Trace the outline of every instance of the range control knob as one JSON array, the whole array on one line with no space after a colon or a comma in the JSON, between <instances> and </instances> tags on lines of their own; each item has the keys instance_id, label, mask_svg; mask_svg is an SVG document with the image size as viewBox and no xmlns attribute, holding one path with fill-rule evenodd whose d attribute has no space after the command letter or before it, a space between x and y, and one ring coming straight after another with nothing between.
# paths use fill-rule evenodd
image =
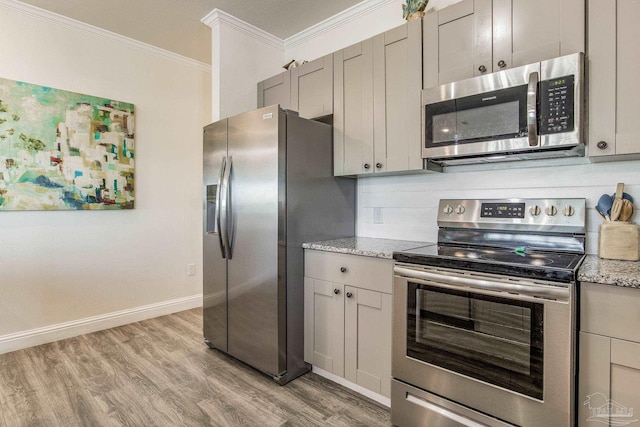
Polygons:
<instances>
[{"instance_id":1,"label":"range control knob","mask_svg":"<svg viewBox=\"0 0 640 427\"><path fill-rule=\"evenodd\" d=\"M541 209L538 205L534 205L529 208L529 212L532 216L536 217L540 215L541 211Z\"/></svg>"},{"instance_id":2,"label":"range control knob","mask_svg":"<svg viewBox=\"0 0 640 427\"><path fill-rule=\"evenodd\" d=\"M549 206L545 209L545 213L549 216L555 216L557 213L557 208L554 206Z\"/></svg>"},{"instance_id":3,"label":"range control knob","mask_svg":"<svg viewBox=\"0 0 640 427\"><path fill-rule=\"evenodd\" d=\"M459 204L456 208L456 213L460 215L464 213L465 211L465 210L464 206L460 205Z\"/></svg>"},{"instance_id":4,"label":"range control knob","mask_svg":"<svg viewBox=\"0 0 640 427\"><path fill-rule=\"evenodd\" d=\"M575 209L570 205L568 205L563 208L563 215L566 216L573 216L575 213Z\"/></svg>"},{"instance_id":5,"label":"range control knob","mask_svg":"<svg viewBox=\"0 0 640 427\"><path fill-rule=\"evenodd\" d=\"M453 207L451 205L447 205L443 208L443 212L448 215L452 214L453 212Z\"/></svg>"}]
</instances>

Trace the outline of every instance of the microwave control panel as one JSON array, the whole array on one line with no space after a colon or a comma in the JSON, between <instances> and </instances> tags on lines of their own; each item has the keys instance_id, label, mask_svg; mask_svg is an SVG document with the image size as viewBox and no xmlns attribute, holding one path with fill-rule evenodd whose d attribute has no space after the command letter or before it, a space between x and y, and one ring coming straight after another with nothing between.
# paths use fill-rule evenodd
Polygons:
<instances>
[{"instance_id":1,"label":"microwave control panel","mask_svg":"<svg viewBox=\"0 0 640 427\"><path fill-rule=\"evenodd\" d=\"M562 77L541 81L539 85L540 103L539 109L540 113L539 134L543 135L548 134L571 132L574 130L574 76L571 75Z\"/></svg>"}]
</instances>

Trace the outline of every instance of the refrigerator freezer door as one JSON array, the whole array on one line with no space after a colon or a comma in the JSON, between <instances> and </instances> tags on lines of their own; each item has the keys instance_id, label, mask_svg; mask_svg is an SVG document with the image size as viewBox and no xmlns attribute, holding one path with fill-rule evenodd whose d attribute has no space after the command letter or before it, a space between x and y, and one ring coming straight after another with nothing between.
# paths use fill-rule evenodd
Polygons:
<instances>
[{"instance_id":1,"label":"refrigerator freezer door","mask_svg":"<svg viewBox=\"0 0 640 427\"><path fill-rule=\"evenodd\" d=\"M204 128L203 145L203 180L204 212L203 261L203 320L204 338L213 346L223 351L227 351L227 264L222 243L222 229L225 225L220 220L220 203L222 186L221 178L224 174L227 156L227 119L209 125Z\"/></svg>"},{"instance_id":2,"label":"refrigerator freezer door","mask_svg":"<svg viewBox=\"0 0 640 427\"><path fill-rule=\"evenodd\" d=\"M233 159L229 179L229 241L232 255L228 261L228 353L256 368L277 377L286 370L286 315L284 303L286 275L284 271L284 211L285 133L278 130L284 130L286 120L277 105L228 118L228 155Z\"/></svg>"}]
</instances>

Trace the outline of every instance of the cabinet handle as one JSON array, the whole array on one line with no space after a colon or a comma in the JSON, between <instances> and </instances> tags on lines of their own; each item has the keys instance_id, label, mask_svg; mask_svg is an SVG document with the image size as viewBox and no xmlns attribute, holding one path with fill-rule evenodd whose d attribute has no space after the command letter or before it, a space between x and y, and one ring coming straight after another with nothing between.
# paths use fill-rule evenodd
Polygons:
<instances>
[{"instance_id":1,"label":"cabinet handle","mask_svg":"<svg viewBox=\"0 0 640 427\"><path fill-rule=\"evenodd\" d=\"M337 288L336 288L333 290L334 294L338 295L340 292L341 291Z\"/></svg>"},{"instance_id":2,"label":"cabinet handle","mask_svg":"<svg viewBox=\"0 0 640 427\"><path fill-rule=\"evenodd\" d=\"M501 68L505 68L507 64L506 63L504 60L500 60L498 63L498 66Z\"/></svg>"},{"instance_id":3,"label":"cabinet handle","mask_svg":"<svg viewBox=\"0 0 640 427\"><path fill-rule=\"evenodd\" d=\"M481 73L483 73L487 71L487 69L485 65L480 65L478 69Z\"/></svg>"},{"instance_id":4,"label":"cabinet handle","mask_svg":"<svg viewBox=\"0 0 640 427\"><path fill-rule=\"evenodd\" d=\"M371 166L367 163L364 164L364 169L369 169L370 167Z\"/></svg>"},{"instance_id":5,"label":"cabinet handle","mask_svg":"<svg viewBox=\"0 0 640 427\"><path fill-rule=\"evenodd\" d=\"M382 164L380 163L376 163L376 167L377 169L381 169L382 168Z\"/></svg>"},{"instance_id":6,"label":"cabinet handle","mask_svg":"<svg viewBox=\"0 0 640 427\"><path fill-rule=\"evenodd\" d=\"M346 295L347 298L350 298L354 295L350 292L347 292Z\"/></svg>"},{"instance_id":7,"label":"cabinet handle","mask_svg":"<svg viewBox=\"0 0 640 427\"><path fill-rule=\"evenodd\" d=\"M598 146L596 147L602 150L606 149L608 147L608 143L605 141L599 141L596 145Z\"/></svg>"},{"instance_id":8,"label":"cabinet handle","mask_svg":"<svg viewBox=\"0 0 640 427\"><path fill-rule=\"evenodd\" d=\"M345 267L341 267L340 270L342 273L346 273L347 272L347 268Z\"/></svg>"}]
</instances>

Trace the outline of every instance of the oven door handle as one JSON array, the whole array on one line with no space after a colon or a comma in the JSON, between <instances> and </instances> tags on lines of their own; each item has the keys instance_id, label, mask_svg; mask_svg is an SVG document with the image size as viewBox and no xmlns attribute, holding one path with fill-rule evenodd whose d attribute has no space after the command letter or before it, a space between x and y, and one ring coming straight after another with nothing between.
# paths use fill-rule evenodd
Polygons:
<instances>
[{"instance_id":1,"label":"oven door handle","mask_svg":"<svg viewBox=\"0 0 640 427\"><path fill-rule=\"evenodd\" d=\"M540 298L562 302L569 302L571 293L569 287L542 286L532 285L496 280L490 280L479 278L460 277L437 273L412 269L399 266L395 266L394 271L395 275L411 279L427 281L429 285L447 289L466 291L473 293L487 295L494 295L498 292L502 292L509 293L509 298L518 299L518 296L533 298Z\"/></svg>"},{"instance_id":2,"label":"oven door handle","mask_svg":"<svg viewBox=\"0 0 640 427\"><path fill-rule=\"evenodd\" d=\"M537 112L538 84L539 76L538 71L530 72L527 91L527 125L529 146L538 146L538 136L537 121L538 117Z\"/></svg>"}]
</instances>

